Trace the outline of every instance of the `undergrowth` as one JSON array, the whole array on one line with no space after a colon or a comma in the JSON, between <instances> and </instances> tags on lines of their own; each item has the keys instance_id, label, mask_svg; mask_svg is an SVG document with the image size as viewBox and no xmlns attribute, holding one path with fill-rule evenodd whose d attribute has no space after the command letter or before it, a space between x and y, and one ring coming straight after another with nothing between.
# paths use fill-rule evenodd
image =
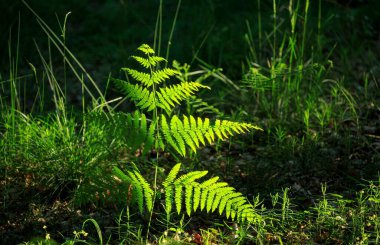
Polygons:
<instances>
[{"instance_id":1,"label":"undergrowth","mask_svg":"<svg viewBox=\"0 0 380 245\"><path fill-rule=\"evenodd\" d=\"M38 1L14 3L4 7L4 13L12 12L22 3L22 12L11 17L12 23L0 37L10 29L7 42L0 41L9 55L1 61L0 79L0 244L51 244L147 244L151 243L166 244L376 244L380 243L379 130L380 126L378 44L376 3L369 1L274 1L238 1L234 4L215 1L199 1L195 3L159 1L157 13L147 2L61 3L75 11L56 14L59 29L53 28L51 16L42 18L37 14L46 4ZM79 24L77 10L91 15ZM32 22L25 23L24 16L36 20L37 27L29 28ZM60 9L58 3L49 3L51 8ZM100 35L108 32L109 25L113 35ZM96 26L98 35L90 34ZM28 41L33 31L36 39ZM137 46L137 54L129 56ZM139 28L129 23L140 23ZM95 11L101 17L93 18Z\"/></svg>"}]
</instances>

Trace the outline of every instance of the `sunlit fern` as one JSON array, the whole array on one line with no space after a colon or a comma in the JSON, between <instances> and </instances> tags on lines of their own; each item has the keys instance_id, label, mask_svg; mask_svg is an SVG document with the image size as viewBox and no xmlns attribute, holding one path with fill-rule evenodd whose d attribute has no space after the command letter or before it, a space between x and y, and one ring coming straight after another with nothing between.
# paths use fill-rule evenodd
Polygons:
<instances>
[{"instance_id":1,"label":"sunlit fern","mask_svg":"<svg viewBox=\"0 0 380 245\"><path fill-rule=\"evenodd\" d=\"M131 127L133 135L130 136L135 138L136 143L142 145L144 142L144 151L150 150L154 138L154 146L158 149L165 149L167 145L171 146L180 155L185 156L188 148L194 152L202 145L214 143L217 139L223 140L233 135L247 132L254 129L261 130L258 126L247 123L233 122L225 120L217 120L213 122L208 118L195 118L192 116L183 116L182 120L175 115L168 118L163 114L154 116L148 128L146 117L143 113L137 113L133 117L129 117L127 124ZM181 104L182 101L191 97L194 98L193 94L201 88L210 88L199 83L212 74L212 72L205 74L195 82L188 81L187 76L184 77L177 63L176 69L166 68L160 69L159 64L167 61L163 58L155 55L154 50L145 43L138 48L146 57L131 56L142 68L148 70L144 72L129 68L123 68L129 75L135 79L138 83L134 84L130 82L118 79L114 79L117 87L141 109L149 112L153 110L157 112L157 108L162 108L170 115L175 106ZM163 82L168 80L175 75L181 82L177 84L168 84L164 85ZM145 144L144 140L148 140Z\"/></svg>"},{"instance_id":2,"label":"sunlit fern","mask_svg":"<svg viewBox=\"0 0 380 245\"><path fill-rule=\"evenodd\" d=\"M189 81L187 76L183 76L178 69L160 68L160 63L167 61L163 58L155 55L154 50L144 43L138 48L145 56L131 56L146 71L140 71L129 68L122 69L138 83L115 79L116 86L142 111L153 112L151 121L141 112L137 112L133 115L128 116L126 125L131 132L130 137L134 137L134 143L130 143L135 147L141 145L145 153L152 147L164 150L169 146L182 156L186 155L188 151L196 152L200 146L212 143L219 139L224 140L233 135L261 129L253 124L223 120L211 120L207 118L196 118L192 115L180 117L172 114L173 109L183 101L188 99L201 88L210 88L201 84L204 79L199 79L195 82ZM253 207L241 193L237 192L225 182L216 182L219 178L215 177L200 183L196 181L206 175L208 171L194 171L176 178L181 164L177 164L170 172L163 184L165 195L165 209L169 217L174 205L178 213L182 212L183 202L188 215L199 209L213 212L218 209L219 213L233 219L253 221L258 217L255 213ZM115 166L113 171L116 179L128 184L132 189L132 199L137 205L141 213L146 208L149 212L153 211L156 190L152 189L149 184L137 170L124 172ZM170 78L177 77L180 82L176 84L170 84ZM164 110L167 114L160 113L159 108ZM203 78L210 76L206 74Z\"/></svg>"},{"instance_id":3,"label":"sunlit fern","mask_svg":"<svg viewBox=\"0 0 380 245\"><path fill-rule=\"evenodd\" d=\"M188 98L201 88L210 88L197 82L183 82L178 84L161 86L157 89L155 85L159 86L165 81L176 75L180 75L177 70L169 68L159 68L159 64L166 61L164 58L154 55L154 50L146 44L142 44L138 49L144 53L146 57L134 56L130 56L148 71L144 72L129 68L121 68L139 83L135 84L130 83L130 82L118 79L113 79L117 87L129 98L134 101L137 107L143 110L151 111L157 108L163 108L169 115L175 106L181 104L182 101Z\"/></svg>"},{"instance_id":4,"label":"sunlit fern","mask_svg":"<svg viewBox=\"0 0 380 245\"><path fill-rule=\"evenodd\" d=\"M209 171L194 171L177 177L181 164L177 163L171 170L162 185L165 196L165 209L168 216L175 209L178 214L182 214L184 204L187 215L191 216L192 213L198 210L210 213L217 211L220 215L225 215L227 219L237 220L241 222L245 221L252 222L256 222L261 217L255 213L254 208L241 193L236 191L233 187L228 186L227 182L218 182L219 177L214 177L201 182L196 182L206 175ZM116 167L113 170L115 180L121 181L132 186L132 198L137 204L141 213L146 209L151 212L154 205L153 200L154 192L149 184L141 175L138 171L127 171L126 174Z\"/></svg>"}]
</instances>

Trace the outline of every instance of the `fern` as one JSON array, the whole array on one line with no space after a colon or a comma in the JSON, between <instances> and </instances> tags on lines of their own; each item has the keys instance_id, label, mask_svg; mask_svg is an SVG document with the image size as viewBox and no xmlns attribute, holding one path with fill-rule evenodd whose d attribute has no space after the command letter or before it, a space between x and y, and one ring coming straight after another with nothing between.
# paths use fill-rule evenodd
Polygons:
<instances>
[{"instance_id":1,"label":"fern","mask_svg":"<svg viewBox=\"0 0 380 245\"><path fill-rule=\"evenodd\" d=\"M217 210L220 215L224 213L226 217L242 222L246 221L251 222L257 222L261 217L255 212L254 208L241 193L237 192L234 188L229 186L224 182L217 182L219 177L214 177L200 183L196 181L207 175L208 171L194 171L177 177L181 164L177 163L171 170L163 183L162 183L165 195L165 208L167 215L171 214L174 205L178 214L181 214L183 204L185 207L186 212L189 217L194 212L200 209L201 211L205 209L207 213L211 213ZM153 200L153 191L150 186L142 176L136 171L127 171L128 175L124 174L121 170L115 167L113 172L118 178L127 183L132 185L134 189L133 196L135 194L140 212L144 212L142 206L144 202L148 211L152 210Z\"/></svg>"},{"instance_id":2,"label":"fern","mask_svg":"<svg viewBox=\"0 0 380 245\"><path fill-rule=\"evenodd\" d=\"M160 64L168 62L163 58L155 55L154 51L149 45L143 44L137 49L144 54L131 56L142 68L142 70L127 68L122 68L126 75L132 77L135 82L131 82L118 79L113 79L116 85L141 111L152 112L152 120L148 121L145 114L137 111L133 114L128 114L126 122L129 133L128 135L131 139L128 143L129 148L144 147L145 153L153 147L164 150L169 146L181 156L186 156L188 151L196 152L200 146L213 143L217 140L224 140L234 135L246 133L252 130L263 130L257 126L249 123L234 122L226 120L213 120L191 116L170 116L175 108L186 100L195 99L194 94L201 89L211 89L202 84L203 80L215 73L215 71L210 71L202 75L194 82L188 80L189 65L181 66L174 62L174 69L166 67L161 69ZM180 215L184 207L188 216L199 210L209 213L217 211L220 215L224 214L228 218L244 221L254 222L259 218L253 207L242 194L224 182L218 182L218 177L214 177L202 182L197 181L206 175L208 171L195 171L179 176L180 164L176 164L172 169L162 184L165 195L165 208L168 219L174 209ZM132 197L141 213L146 209L152 214L154 202L158 197L156 191L151 188L149 184L138 171L129 171L125 173L116 167L113 172L115 176L132 187ZM180 82L176 84L169 84L169 79L176 77ZM197 101L202 106L215 110L202 101ZM167 115L160 113L162 109Z\"/></svg>"},{"instance_id":3,"label":"fern","mask_svg":"<svg viewBox=\"0 0 380 245\"><path fill-rule=\"evenodd\" d=\"M153 197L154 193L149 184L138 171L127 171L128 175L124 174L125 173L118 168L116 166L113 170L113 174L118 178L122 180L124 183L132 185L132 201L133 199L137 203L140 213L143 213L144 207L144 202L149 212L150 211L151 211L153 207Z\"/></svg>"},{"instance_id":4,"label":"fern","mask_svg":"<svg viewBox=\"0 0 380 245\"><path fill-rule=\"evenodd\" d=\"M130 76L139 83L135 84L130 83L130 82L118 79L113 79L119 89L130 99L135 102L136 106L143 110L151 111L157 108L162 108L169 114L175 106L180 104L184 100L188 98L201 88L210 88L197 82L183 82L179 84L163 87L156 89L154 85L159 85L174 76L180 75L180 72L174 69L168 68L159 69L159 63L167 61L164 58L154 55L154 50L144 43L137 49L144 53L147 57L133 56L132 57L135 61L144 68L148 70L147 72L140 71L129 68L121 68Z\"/></svg>"},{"instance_id":5,"label":"fern","mask_svg":"<svg viewBox=\"0 0 380 245\"><path fill-rule=\"evenodd\" d=\"M154 115L157 115L157 109L160 108L166 111L169 116L172 110L184 100L194 99L194 93L203 88L210 88L201 84L204 79L212 75L216 71L210 71L198 78L196 82L187 81L189 65L182 66L174 62L175 69L167 68L159 69L160 62L167 62L164 58L154 55L154 50L144 43L137 49L145 54L145 57L135 56L131 57L148 71L144 72L128 68L122 68L139 83L133 84L124 80L113 79L118 88L142 110L151 111L155 111ZM143 124L141 129L142 137L132 133L131 137L139 139L137 142L132 142L132 148L143 144L140 139L147 139L145 152L153 146L165 150L166 145L170 146L178 153L182 156L186 156L188 148L194 153L201 145L212 144L216 139L224 140L231 136L248 132L252 130L261 130L261 128L248 123L233 122L225 120L217 120L213 123L207 118L195 118L192 116L183 116L182 120L177 116L173 116L169 118L162 114L159 118L154 117L151 125L148 131L142 129L147 128ZM173 76L178 77L182 82L178 84L157 87ZM141 119L144 123L145 117L141 112ZM140 131L135 128L131 128L136 132Z\"/></svg>"},{"instance_id":6,"label":"fern","mask_svg":"<svg viewBox=\"0 0 380 245\"><path fill-rule=\"evenodd\" d=\"M260 130L260 128L254 125L247 123L233 122L225 120L216 120L214 124L210 124L210 120L208 118L204 119L184 116L182 121L176 116L171 117L170 125L165 115L161 115L161 129L164 137L168 144L170 144L177 152L183 156L186 156L186 148L189 147L194 153L200 144L206 145L205 138L206 138L209 144L213 143L218 138L223 140L235 134L239 134L247 132L253 129Z\"/></svg>"}]
</instances>

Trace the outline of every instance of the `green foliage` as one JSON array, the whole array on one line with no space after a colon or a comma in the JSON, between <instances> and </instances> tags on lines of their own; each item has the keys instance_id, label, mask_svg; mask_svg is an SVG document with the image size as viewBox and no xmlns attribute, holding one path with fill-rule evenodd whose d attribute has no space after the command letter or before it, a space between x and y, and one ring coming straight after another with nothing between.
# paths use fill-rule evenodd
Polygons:
<instances>
[{"instance_id":1,"label":"green foliage","mask_svg":"<svg viewBox=\"0 0 380 245\"><path fill-rule=\"evenodd\" d=\"M166 145L170 146L178 153L182 156L186 156L187 147L194 152L202 145L210 144L219 139L223 140L235 134L247 133L251 130L261 130L261 128L248 123L233 122L225 120L216 120L214 124L211 123L209 118L202 119L184 115L182 121L175 115L169 118L162 114L159 116L155 113L152 122L147 130L146 116L142 113L136 112L134 116L128 116L128 126L131 131L129 135L133 139L131 146L141 146L146 141L144 148L144 152L150 149L153 144L153 138L156 138L155 146L164 150ZM176 69L166 68L160 69L159 64L166 61L164 58L154 55L154 50L144 43L138 49L146 55L146 57L132 56L143 68L148 70L148 72L141 72L134 69L126 68L121 68L124 70L139 83L135 84L119 79L114 79L116 86L142 110L152 111L162 107L169 115L177 104L178 105L184 100L194 98L193 94L201 88L210 88L199 83L212 74L212 72L208 72L196 80L200 82L190 82L187 77L189 66L180 66L177 61L174 64ZM159 87L163 82L176 75L181 82L177 84L168 85Z\"/></svg>"},{"instance_id":2,"label":"green foliage","mask_svg":"<svg viewBox=\"0 0 380 245\"><path fill-rule=\"evenodd\" d=\"M241 193L236 191L233 187L229 187L227 183L223 182L218 182L218 177L211 178L200 183L196 181L205 176L209 171L193 171L177 177L181 164L177 163L171 170L162 184L165 197L165 209L168 217L175 207L178 214L183 213L182 206L184 205L188 216L199 209L211 213L217 210L220 215L224 214L228 218L233 220L255 222L261 217L257 215L253 207ZM137 203L141 214L145 206L148 211L151 211L153 206L153 191L145 179L136 171L127 171L127 175L116 166L113 171L114 175L125 183L131 185L133 189L133 197Z\"/></svg>"},{"instance_id":3,"label":"green foliage","mask_svg":"<svg viewBox=\"0 0 380 245\"><path fill-rule=\"evenodd\" d=\"M169 115L175 106L180 104L184 100L188 98L201 88L210 88L197 82L183 82L179 84L160 87L158 91L154 85L159 85L172 77L180 74L177 70L169 68L160 68L159 65L162 62L167 62L164 58L154 55L154 50L144 43L137 49L144 53L147 57L133 56L131 57L140 64L144 68L148 70L147 72L143 72L129 68L121 68L138 82L138 84L133 84L127 81L116 79L114 81L119 89L129 98L136 103L136 106L143 110L151 111L157 108L163 108Z\"/></svg>"},{"instance_id":4,"label":"green foliage","mask_svg":"<svg viewBox=\"0 0 380 245\"><path fill-rule=\"evenodd\" d=\"M161 119L160 121L164 137L168 144L172 146L175 150L183 156L185 156L187 145L194 153L201 144L206 145L206 142L210 144L214 142L217 138L223 140L235 134L239 134L247 132L253 129L257 130L261 130L260 128L248 123L233 122L225 120L216 120L214 124L211 124L209 119L195 118L192 116L188 117L184 115L182 121L176 116L171 117L170 124L164 115L161 115Z\"/></svg>"},{"instance_id":5,"label":"green foliage","mask_svg":"<svg viewBox=\"0 0 380 245\"><path fill-rule=\"evenodd\" d=\"M132 195L133 199L137 204L140 211L142 213L144 209L144 201L148 211L151 211L153 207L153 195L154 193L149 184L138 171L127 171L128 175L124 174L119 168L115 167L113 170L114 175L120 179L125 183L132 185Z\"/></svg>"},{"instance_id":6,"label":"green foliage","mask_svg":"<svg viewBox=\"0 0 380 245\"><path fill-rule=\"evenodd\" d=\"M144 43L138 48L146 57L134 56L131 57L149 72L141 72L135 69L123 68L126 73L135 79L139 83L135 84L114 78L116 86L142 110L153 111L153 120L148 128L146 118L143 113L135 112L134 116L127 114L127 126L131 133L127 136L136 139L129 144L133 146L143 145L145 139L144 153L152 146L155 138L154 147L164 149L167 144L182 156L186 156L188 147L194 152L202 145L214 143L217 139L223 140L233 135L247 132L254 129L261 130L261 128L248 123L234 122L216 119L212 124L209 118L202 119L184 115L182 120L176 115L167 118L163 113L159 115L158 108L162 108L169 116L176 105L193 96L194 92L207 87L198 82L189 82L186 76L189 66L180 67L176 62L176 70L169 68L160 69L159 64L167 60L155 55L154 50ZM226 217L243 221L254 222L258 217L255 213L253 207L242 194L237 192L225 182L216 183L219 178L212 178L201 183L195 181L206 175L208 171L194 171L176 178L181 164L177 164L170 172L163 184L165 195L165 207L168 218L174 205L179 215L182 211L183 202L185 204L186 212L189 216L199 208L208 212L213 212L218 208L220 216L224 212ZM136 171L127 171L126 175L118 168L114 168L114 174L125 183L132 185L132 198L136 202L141 213L143 212L144 202L148 211L152 213L155 190L152 190L146 180ZM178 84L162 86L165 81L176 75L181 82ZM198 80L202 81L212 73L207 73ZM185 69L185 76L180 72Z\"/></svg>"}]
</instances>

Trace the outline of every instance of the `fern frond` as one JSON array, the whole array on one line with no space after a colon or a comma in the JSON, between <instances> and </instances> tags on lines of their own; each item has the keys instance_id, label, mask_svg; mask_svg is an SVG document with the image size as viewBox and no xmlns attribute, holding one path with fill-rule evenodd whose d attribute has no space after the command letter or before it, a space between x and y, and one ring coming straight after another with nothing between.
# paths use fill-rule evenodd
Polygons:
<instances>
[{"instance_id":1,"label":"fern frond","mask_svg":"<svg viewBox=\"0 0 380 245\"><path fill-rule=\"evenodd\" d=\"M176 209L178 214L180 214L182 210L182 190L183 186L182 185L179 185L175 186L175 203Z\"/></svg>"},{"instance_id":2,"label":"fern frond","mask_svg":"<svg viewBox=\"0 0 380 245\"><path fill-rule=\"evenodd\" d=\"M129 68L121 68L130 76L139 83L137 84L132 84L129 82L117 79L113 79L117 86L127 97L134 101L139 108L149 111L153 110L159 107L165 110L169 114L175 106L181 103L181 101L191 96L201 88L210 88L198 82L183 82L179 84L162 87L156 86L152 89L152 85L158 85L174 76L178 77L180 75L180 71L169 68L165 68L159 69L158 64L161 62L167 62L164 58L154 55L154 50L146 44L142 44L138 49L144 53L147 57L134 56L130 56L143 67L149 71L145 72Z\"/></svg>"},{"instance_id":3,"label":"fern frond","mask_svg":"<svg viewBox=\"0 0 380 245\"><path fill-rule=\"evenodd\" d=\"M128 171L129 177L131 178L132 182L131 181L133 196L133 200L137 203L140 213L143 213L144 207L144 193L143 188L139 180L135 175L134 172L132 172Z\"/></svg>"},{"instance_id":4,"label":"fern frond","mask_svg":"<svg viewBox=\"0 0 380 245\"><path fill-rule=\"evenodd\" d=\"M206 212L213 212L218 209L221 215L224 211L227 218L237 219L240 221L252 221L258 217L253 207L242 194L238 192L232 187L228 186L228 184L224 182L217 182L219 177L214 177L200 183L196 181L207 174L207 171L193 171L178 177L176 177L179 171L180 164L176 164L173 168L164 182L165 201L167 216L171 212L173 204L173 199L178 214L182 213L182 206L184 202L186 212L189 216L199 208L202 210L206 209Z\"/></svg>"},{"instance_id":5,"label":"fern frond","mask_svg":"<svg viewBox=\"0 0 380 245\"><path fill-rule=\"evenodd\" d=\"M220 182L211 186L204 190L205 194L205 196L207 203L206 211L208 212L211 210L212 204L214 200L214 196L215 196L218 189L223 187L228 186L228 183L224 182ZM201 211L204 207L204 205L206 204L201 205ZM201 194L203 195L203 193ZM203 198L203 196L201 197ZM203 205L203 208L202 207Z\"/></svg>"},{"instance_id":6,"label":"fern frond","mask_svg":"<svg viewBox=\"0 0 380 245\"><path fill-rule=\"evenodd\" d=\"M154 67L159 63L163 61L167 61L163 58L158 56L151 56L147 58L145 58L138 56L131 56L131 58L132 58L138 62L139 64L147 69L149 69L151 66Z\"/></svg>"},{"instance_id":7,"label":"fern frond","mask_svg":"<svg viewBox=\"0 0 380 245\"><path fill-rule=\"evenodd\" d=\"M176 104L180 104L181 102L182 101L190 97L201 88L210 88L199 83L193 82L182 82L182 83L165 87L166 88L160 88L158 93L160 103L161 103L163 108L167 107L171 110Z\"/></svg>"},{"instance_id":8,"label":"fern frond","mask_svg":"<svg viewBox=\"0 0 380 245\"><path fill-rule=\"evenodd\" d=\"M128 184L132 183L131 177L130 179L127 175L125 175L123 171L116 167L114 168L113 169L113 174L118 178L124 182L126 183L130 183Z\"/></svg>"},{"instance_id":9,"label":"fern frond","mask_svg":"<svg viewBox=\"0 0 380 245\"><path fill-rule=\"evenodd\" d=\"M171 170L163 183L163 185L165 189L165 200L166 212L169 213L171 212L172 208L172 204L174 196L174 194L172 186L171 186L175 179L180 169L181 165L181 163L179 163L175 165Z\"/></svg>"},{"instance_id":10,"label":"fern frond","mask_svg":"<svg viewBox=\"0 0 380 245\"><path fill-rule=\"evenodd\" d=\"M140 184L143 190L145 199L146 206L149 212L150 210L151 212L153 205L153 197L154 193L149 184L143 177L139 172L135 171L134 170L134 175L137 177L138 181Z\"/></svg>"},{"instance_id":11,"label":"fern frond","mask_svg":"<svg viewBox=\"0 0 380 245\"><path fill-rule=\"evenodd\" d=\"M149 60L149 63L153 66L157 66L158 63L159 65L159 63L164 61L167 62L167 60L162 57L158 56L150 56L148 60Z\"/></svg>"},{"instance_id":12,"label":"fern frond","mask_svg":"<svg viewBox=\"0 0 380 245\"><path fill-rule=\"evenodd\" d=\"M182 151L178 148L177 144L174 140L171 133L170 129L165 116L163 115L162 114L161 121L161 129L166 141L173 147L176 151L181 153Z\"/></svg>"},{"instance_id":13,"label":"fern frond","mask_svg":"<svg viewBox=\"0 0 380 245\"><path fill-rule=\"evenodd\" d=\"M128 82L121 80L117 79L113 79L119 89L126 94L126 97L129 98L137 104L135 105L142 109L146 109L147 111L151 111L156 108L157 108L157 101L153 92L150 91L146 88L142 87L137 84L134 85Z\"/></svg>"},{"instance_id":14,"label":"fern frond","mask_svg":"<svg viewBox=\"0 0 380 245\"><path fill-rule=\"evenodd\" d=\"M201 197L201 188L198 186L197 185L194 189L193 200L193 211L196 211L198 208L200 203Z\"/></svg>"},{"instance_id":15,"label":"fern frond","mask_svg":"<svg viewBox=\"0 0 380 245\"><path fill-rule=\"evenodd\" d=\"M149 184L138 171L127 171L128 175L124 174L119 168L115 167L113 169L113 174L122 181L127 184L131 184L132 186L132 193L133 201L136 202L140 213L143 213L144 207L144 201L145 199L145 204L148 210L151 211L153 207L153 197L154 193Z\"/></svg>"},{"instance_id":16,"label":"fern frond","mask_svg":"<svg viewBox=\"0 0 380 245\"><path fill-rule=\"evenodd\" d=\"M262 129L254 125L247 123L233 122L225 120L216 120L213 126L208 118L202 119L198 118L183 116L182 122L176 115L172 117L169 124L165 116L166 115L161 115L161 129L165 139L169 145L173 147L180 155L185 156L186 154L186 148L189 147L195 153L201 142L204 146L206 143L205 138L211 145L217 138L223 140L235 134L239 134L247 132L252 129L261 130Z\"/></svg>"},{"instance_id":17,"label":"fern frond","mask_svg":"<svg viewBox=\"0 0 380 245\"><path fill-rule=\"evenodd\" d=\"M142 51L145 55L150 55L155 53L155 52L150 46L146 44L142 44L139 48L138 46L138 50Z\"/></svg>"},{"instance_id":18,"label":"fern frond","mask_svg":"<svg viewBox=\"0 0 380 245\"><path fill-rule=\"evenodd\" d=\"M230 193L236 189L232 187L225 187L218 189L218 190L216 194L215 199L213 201L211 209L211 212L214 212L217 208L218 207L223 196L225 196L226 193Z\"/></svg>"},{"instance_id":19,"label":"fern frond","mask_svg":"<svg viewBox=\"0 0 380 245\"><path fill-rule=\"evenodd\" d=\"M125 71L130 75L136 80L140 82L147 87L148 87L154 84L150 77L150 74L138 71L134 69L128 68L123 68L121 69Z\"/></svg>"},{"instance_id":20,"label":"fern frond","mask_svg":"<svg viewBox=\"0 0 380 245\"><path fill-rule=\"evenodd\" d=\"M151 79L151 81L157 84L159 84L168 79L172 76L174 76L178 74L178 71L177 71L173 69L167 68L163 68L165 69L158 70L153 72L150 79Z\"/></svg>"},{"instance_id":21,"label":"fern frond","mask_svg":"<svg viewBox=\"0 0 380 245\"><path fill-rule=\"evenodd\" d=\"M232 215L234 214L234 208L238 207L237 206L236 203L244 203L246 202L246 198L242 196L238 196L238 197L231 199L230 198L227 202L226 209L226 217L228 218Z\"/></svg>"},{"instance_id":22,"label":"fern frond","mask_svg":"<svg viewBox=\"0 0 380 245\"><path fill-rule=\"evenodd\" d=\"M206 188L202 188L201 199L200 203L200 207L201 211L206 207L206 204L210 197L208 194L209 194L209 190L212 188L208 187ZM227 183L221 182L224 184L220 185L218 182L218 187L222 187L226 185L223 185ZM211 205L210 203L209 205ZM207 208L206 209L207 211Z\"/></svg>"},{"instance_id":23,"label":"fern frond","mask_svg":"<svg viewBox=\"0 0 380 245\"><path fill-rule=\"evenodd\" d=\"M198 149L199 145L199 141L198 138L196 134L192 129L193 129L192 126L193 126L189 121L188 117L184 115L183 118L183 124L184 132L189 133L184 135L185 140L190 146L190 148L194 151L192 152L196 152L196 146Z\"/></svg>"},{"instance_id":24,"label":"fern frond","mask_svg":"<svg viewBox=\"0 0 380 245\"><path fill-rule=\"evenodd\" d=\"M173 183L173 182L175 179L180 169L181 165L181 163L177 163L171 170L163 183L163 186L166 187Z\"/></svg>"},{"instance_id":25,"label":"fern frond","mask_svg":"<svg viewBox=\"0 0 380 245\"><path fill-rule=\"evenodd\" d=\"M174 194L173 186L170 185L165 187L165 210L168 216L171 213L173 204Z\"/></svg>"},{"instance_id":26,"label":"fern frond","mask_svg":"<svg viewBox=\"0 0 380 245\"><path fill-rule=\"evenodd\" d=\"M188 186L186 185L191 185L193 184L195 180L199 179L206 175L209 172L207 171L195 171L188 173L184 175L183 175L175 180L174 183L175 186L181 185Z\"/></svg>"},{"instance_id":27,"label":"fern frond","mask_svg":"<svg viewBox=\"0 0 380 245\"><path fill-rule=\"evenodd\" d=\"M224 209L226 206L228 200L231 199L241 196L242 196L242 194L237 192L232 192L228 194L223 196L220 202L219 207L219 214L221 215L223 213Z\"/></svg>"},{"instance_id":28,"label":"fern frond","mask_svg":"<svg viewBox=\"0 0 380 245\"><path fill-rule=\"evenodd\" d=\"M193 201L192 203L193 191L194 187L191 185L187 185L185 188L185 203L186 211L189 217L191 214L192 209L193 205L192 207Z\"/></svg>"},{"instance_id":29,"label":"fern frond","mask_svg":"<svg viewBox=\"0 0 380 245\"><path fill-rule=\"evenodd\" d=\"M154 141L154 123L151 124L148 130L148 125L147 120L145 114L135 111L133 115L129 113L126 116L126 125L122 125L127 129L128 135L125 139L128 146L132 152L136 151L138 149L144 148L143 154L146 154L152 146Z\"/></svg>"},{"instance_id":30,"label":"fern frond","mask_svg":"<svg viewBox=\"0 0 380 245\"><path fill-rule=\"evenodd\" d=\"M170 132L176 141L176 145L177 145L180 151L181 155L185 156L186 154L186 148L184 139L183 135L183 126L181 122L179 120L177 116L173 116L171 122L170 121L170 126L171 132Z\"/></svg>"}]
</instances>

